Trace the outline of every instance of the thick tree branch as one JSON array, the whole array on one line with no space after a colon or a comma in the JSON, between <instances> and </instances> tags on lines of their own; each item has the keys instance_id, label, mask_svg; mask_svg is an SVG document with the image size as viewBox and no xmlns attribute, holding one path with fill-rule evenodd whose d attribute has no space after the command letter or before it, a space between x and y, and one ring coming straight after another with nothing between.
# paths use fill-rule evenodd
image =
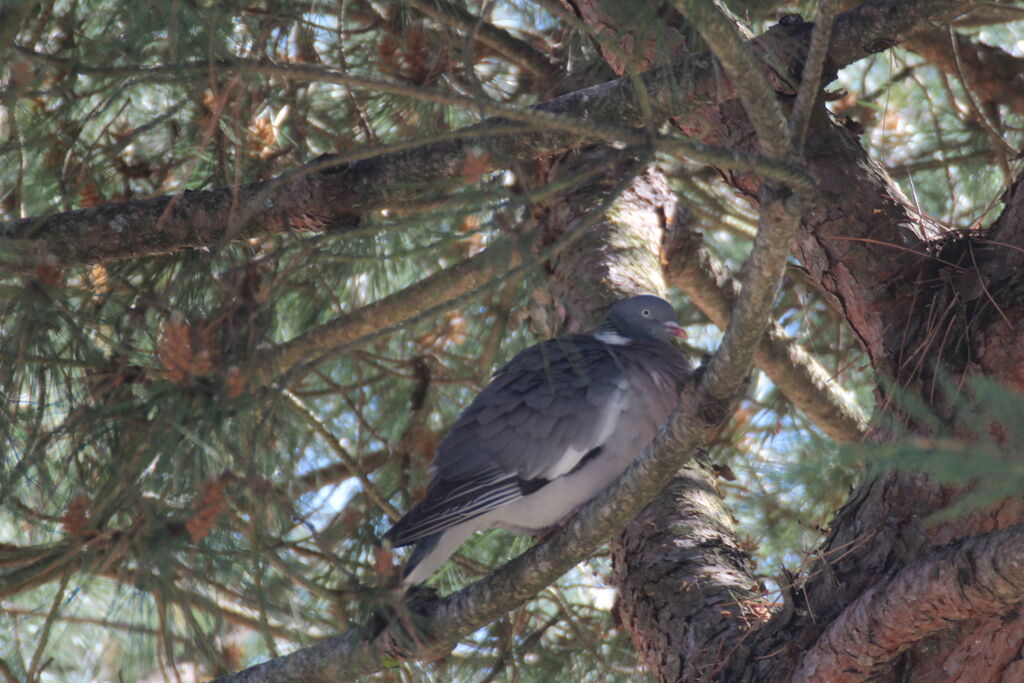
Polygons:
<instances>
[{"instance_id":1,"label":"thick tree branch","mask_svg":"<svg viewBox=\"0 0 1024 683\"><path fill-rule=\"evenodd\" d=\"M757 367L764 371L795 406L806 414L816 426L839 443L859 442L866 432L868 419L856 402L802 346L783 332L776 323L771 323L754 356ZM722 265L702 246L697 235L683 230L671 245L667 274L670 281L717 326L723 329L728 325L729 315L739 293L737 284Z\"/></svg>"},{"instance_id":2,"label":"thick tree branch","mask_svg":"<svg viewBox=\"0 0 1024 683\"><path fill-rule=\"evenodd\" d=\"M474 35L477 40L503 55L516 64L528 70L541 80L556 77L555 67L545 54L493 24L473 15L461 6L444 0L410 0L409 4L441 24L454 26L466 33Z\"/></svg>"},{"instance_id":3,"label":"thick tree branch","mask_svg":"<svg viewBox=\"0 0 1024 683\"><path fill-rule=\"evenodd\" d=\"M957 27L972 27L987 26L1018 21L1024 18L1024 9L1016 4L1016 0L996 0L988 2L980 2L968 12L952 22Z\"/></svg>"},{"instance_id":4,"label":"thick tree branch","mask_svg":"<svg viewBox=\"0 0 1024 683\"><path fill-rule=\"evenodd\" d=\"M1024 525L1019 525L969 538L941 549L901 569L886 581L876 583L846 607L810 649L805 652L791 678L791 683L819 681L840 683L866 680L878 666L891 661L902 652L929 636L947 629L954 623L983 616L1001 614L1024 600Z\"/></svg>"},{"instance_id":5,"label":"thick tree branch","mask_svg":"<svg viewBox=\"0 0 1024 683\"><path fill-rule=\"evenodd\" d=\"M942 236L921 232L916 243L895 214L884 223L875 223L872 214L886 215L886 206L878 204L887 186L868 163L842 163L858 180L834 176L825 154L814 163L823 188L832 189L841 181L856 194L845 203L852 208L859 202L866 208L856 221L839 223L834 213L818 217L819 229L800 233L799 252L801 260L824 290L833 293L851 325L858 331L877 371L934 409L952 429L973 430L974 426L958 424L948 402L962 399L939 387L966 386L971 375L979 370L993 380L1024 388L1022 331L1024 320L1014 308L1004 319L997 309L1019 297L1013 284L1020 252L1020 195L1011 187L1006 213L1010 222L997 221L990 241L982 231ZM1019 510L962 516L953 521L926 523L931 514L950 504L956 492L920 472L901 470L865 480L837 513L817 561L796 598L812 617L787 626L791 638L812 643L833 619L874 584L874 572L880 567L902 567L937 544L1021 522ZM889 397L881 405L874 440L895 440L909 422L911 430L929 431L902 410L905 406ZM965 623L949 637L987 639L1000 628L997 620L980 625ZM915 676L918 649L893 666L904 676ZM780 643L758 643L762 657ZM963 346L947 345L944 338L962 336ZM981 309L986 314L965 316L960 311ZM1019 618L1009 628L1020 630L1024 624ZM947 282L951 284L931 287L927 284ZM842 556L841 563L826 559Z\"/></svg>"},{"instance_id":6,"label":"thick tree branch","mask_svg":"<svg viewBox=\"0 0 1024 683\"><path fill-rule=\"evenodd\" d=\"M745 264L741 295L736 301L720 347L705 370L711 386L737 387L752 364L754 353L769 323L766 311L770 311L795 232L800 223L799 200L792 203L789 188L766 183L761 190L759 227L752 253ZM781 161L794 159L796 155L790 140L789 129L773 90L762 73L762 66L732 20L725 15L716 4L691 1L683 3L682 9L690 22L696 26L732 79L757 134L760 147L768 155ZM713 399L726 400L728 394L712 395Z\"/></svg>"},{"instance_id":7,"label":"thick tree branch","mask_svg":"<svg viewBox=\"0 0 1024 683\"><path fill-rule=\"evenodd\" d=\"M999 256L999 267L993 274L994 279L1009 276L1024 263L1024 169L1020 170L1017 177L1004 195L1005 207L1003 212L992 226L991 239Z\"/></svg>"},{"instance_id":8,"label":"thick tree branch","mask_svg":"<svg viewBox=\"0 0 1024 683\"><path fill-rule=\"evenodd\" d=\"M1017 57L999 48L986 45L959 34L955 34L966 84L982 101L1000 104L1019 114L1024 114L1024 86L1021 75L1024 71L1024 58ZM919 55L944 72L953 75L958 75L957 60L948 31L941 29L917 32L904 42L902 47Z\"/></svg>"},{"instance_id":9,"label":"thick tree branch","mask_svg":"<svg viewBox=\"0 0 1024 683\"><path fill-rule=\"evenodd\" d=\"M519 254L507 240L502 240L476 255L429 276L404 289L342 315L307 331L297 337L266 352L256 361L257 375L263 384L292 371L301 364L313 364L333 355L356 342L366 341L395 326L423 316L445 302L455 303L455 298L506 277L521 268Z\"/></svg>"},{"instance_id":10,"label":"thick tree branch","mask_svg":"<svg viewBox=\"0 0 1024 683\"><path fill-rule=\"evenodd\" d=\"M938 26L955 18L975 4L972 0L876 0L863 4L837 17L834 26L828 55L837 69L904 42L907 38L928 26Z\"/></svg>"},{"instance_id":11,"label":"thick tree branch","mask_svg":"<svg viewBox=\"0 0 1024 683\"><path fill-rule=\"evenodd\" d=\"M544 124L544 130L489 137L494 125L507 132L508 122L490 122L457 133L454 138L338 166L342 159L328 159L273 181L116 204L0 224L3 262L24 262L25 258L47 253L63 264L129 258L218 244L251 235L292 230L340 231L357 226L366 212L437 189L440 179L460 177L467 156L488 136L487 146L495 158L526 159L542 153L562 151L601 134L601 123L619 127L639 125L644 120L629 77L554 98L528 112L422 90L401 84L380 82L322 69L260 64L260 71L275 70L280 77L331 80L353 87L384 88L413 97L450 101ZM838 68L897 41L929 18L965 4L964 0L877 0L837 17L829 59ZM647 98L655 115L662 118L703 105L736 97L730 82L721 79L708 56L698 56L642 75ZM792 63L801 60L808 41L807 31L775 27L754 41L758 51ZM674 141L674 152L690 153L715 164L714 150L706 145ZM180 65L150 69L180 79ZM771 164L761 164L759 172L773 176ZM626 133L606 131L613 140ZM583 119L582 125L557 115Z\"/></svg>"},{"instance_id":12,"label":"thick tree branch","mask_svg":"<svg viewBox=\"0 0 1024 683\"><path fill-rule=\"evenodd\" d=\"M638 654L655 670L662 681L712 680L718 668L768 612L766 608L757 609L763 591L754 576L749 557L741 546L733 518L716 487L715 475L698 462L685 465L658 498L624 529L616 544L612 544L613 583L619 591L618 612L624 626L630 629Z\"/></svg>"},{"instance_id":13,"label":"thick tree branch","mask_svg":"<svg viewBox=\"0 0 1024 683\"><path fill-rule=\"evenodd\" d=\"M357 227L367 212L443 188L445 179L460 178L469 155L475 155L483 144L495 158L518 159L560 151L594 138L638 146L652 145L659 151L736 170L753 171L811 193L814 181L793 165L685 139L649 135L594 114L589 89L560 97L537 107L522 109L498 102L420 88L403 83L362 77L322 67L234 61L213 64L223 71L334 83L478 110L503 117L445 135L387 145L373 153L363 150L339 156L326 156L273 180L228 188L107 205L45 217L24 219L0 225L0 240L7 238L7 265L32 264L44 254L61 265L173 252L177 243L181 248L217 245L235 239L283 230L340 231ZM182 72L206 72L211 66L207 61L152 67L76 67L100 75L136 74L179 78ZM620 80L596 86L605 90L598 108L639 107ZM635 112L615 114L628 122L637 122Z\"/></svg>"},{"instance_id":14,"label":"thick tree branch","mask_svg":"<svg viewBox=\"0 0 1024 683\"><path fill-rule=\"evenodd\" d=\"M687 0L676 5L704 39L732 81L747 114L757 133L759 145L764 155L780 160L792 160L788 126L778 100L765 64L756 56L751 43L738 30L735 19L726 15L722 7L716 3L705 0Z\"/></svg>"}]
</instances>

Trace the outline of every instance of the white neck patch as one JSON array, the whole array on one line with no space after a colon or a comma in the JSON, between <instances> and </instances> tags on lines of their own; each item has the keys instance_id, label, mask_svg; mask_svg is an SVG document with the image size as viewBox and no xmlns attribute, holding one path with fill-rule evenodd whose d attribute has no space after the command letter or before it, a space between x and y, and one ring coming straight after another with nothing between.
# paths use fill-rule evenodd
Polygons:
<instances>
[{"instance_id":1,"label":"white neck patch","mask_svg":"<svg viewBox=\"0 0 1024 683\"><path fill-rule=\"evenodd\" d=\"M596 333L594 337L603 343L610 345L623 346L629 344L631 340L627 338L611 332Z\"/></svg>"}]
</instances>

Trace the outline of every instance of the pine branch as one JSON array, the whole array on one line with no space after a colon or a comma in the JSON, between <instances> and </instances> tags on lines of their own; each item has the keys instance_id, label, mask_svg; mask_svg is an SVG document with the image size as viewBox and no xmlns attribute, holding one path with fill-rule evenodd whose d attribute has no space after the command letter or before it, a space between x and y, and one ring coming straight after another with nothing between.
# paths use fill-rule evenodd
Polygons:
<instances>
[{"instance_id":1,"label":"pine branch","mask_svg":"<svg viewBox=\"0 0 1024 683\"><path fill-rule=\"evenodd\" d=\"M802 155L807 129L813 107L823 84L821 82L835 17L836 0L819 0L806 61L802 68L802 75L797 94L789 121L789 137L794 155L798 157Z\"/></svg>"},{"instance_id":2,"label":"pine branch","mask_svg":"<svg viewBox=\"0 0 1024 683\"><path fill-rule=\"evenodd\" d=\"M792 159L788 127L777 97L768 68L755 54L755 44L745 38L738 29L735 20L717 3L704 0L685 0L676 3L677 7L696 28L730 78L756 131L761 150L767 156L781 161Z\"/></svg>"},{"instance_id":3,"label":"pine branch","mask_svg":"<svg viewBox=\"0 0 1024 683\"><path fill-rule=\"evenodd\" d=\"M936 29L913 34L902 46L908 50L917 54L947 74L954 75L958 73L956 52L959 52L964 79L968 87L976 93L983 103L992 102L1007 106L1011 110L1019 114L1024 114L1024 91L1019 86L1019 76L1024 70L1024 58L1015 56L999 48L974 41L962 34L954 34L957 47L955 52L948 31ZM1024 18L1023 11L1017 19Z\"/></svg>"},{"instance_id":4,"label":"pine branch","mask_svg":"<svg viewBox=\"0 0 1024 683\"><path fill-rule=\"evenodd\" d=\"M787 335L773 322L755 351L755 364L766 373L793 404L807 415L818 428L840 443L859 442L866 432L868 419L855 401L803 347ZM671 245L667 274L670 282L676 286L718 327L724 329L728 324L729 314L739 293L737 284L692 232L683 232Z\"/></svg>"},{"instance_id":5,"label":"pine branch","mask_svg":"<svg viewBox=\"0 0 1024 683\"><path fill-rule=\"evenodd\" d=\"M980 617L1001 615L1024 600L1024 523L961 540L904 567L887 579L876 583L848 605L801 658L789 681L793 683L863 680L871 676L875 669L893 660L916 643L949 629L954 623Z\"/></svg>"},{"instance_id":6,"label":"pine branch","mask_svg":"<svg viewBox=\"0 0 1024 683\"><path fill-rule=\"evenodd\" d=\"M455 26L464 32L473 36L481 43L486 45L516 64L524 68L543 81L557 76L554 66L545 54L536 49L531 45L480 17L475 16L459 5L443 0L410 0L409 4L441 24Z\"/></svg>"},{"instance_id":7,"label":"pine branch","mask_svg":"<svg viewBox=\"0 0 1024 683\"><path fill-rule=\"evenodd\" d=\"M368 79L322 68L234 62L220 64L220 68L331 82L472 107L540 126L540 130L490 137L493 126L506 131L508 122L490 121L459 133L455 139L429 143L417 149L384 155L338 167L343 159L326 159L271 181L109 205L0 224L0 256L7 267L25 268L46 252L62 264L116 260L224 244L233 239L292 230L339 231L359 226L362 214L435 188L440 180L460 177L466 157L486 138L493 157L528 159L543 153L558 153L595 137L629 142L644 137L627 128L644 122L631 79L627 77L555 98L528 111L390 82ZM837 17L828 57L837 69L898 41L928 18L964 4L963 0L877 0ZM699 56L641 75L653 115L665 117L737 96L731 85L721 80L708 56ZM658 143L668 152L726 167L747 168L795 185L801 175L785 166L730 151L681 140L663 140ZM809 37L776 26L753 42L757 51L783 61L801 59ZM95 75L131 74L180 79L185 68L208 70L209 62L148 67L92 67ZM63 67L69 66L62 60L23 49L22 54ZM681 98L677 83L685 84L685 100Z\"/></svg>"}]
</instances>

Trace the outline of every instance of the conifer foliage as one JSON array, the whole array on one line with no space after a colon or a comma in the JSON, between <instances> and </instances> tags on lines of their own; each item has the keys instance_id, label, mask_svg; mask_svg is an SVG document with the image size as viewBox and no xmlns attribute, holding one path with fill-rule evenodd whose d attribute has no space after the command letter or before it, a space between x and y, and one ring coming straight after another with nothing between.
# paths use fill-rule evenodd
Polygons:
<instances>
[{"instance_id":1,"label":"conifer foliage","mask_svg":"<svg viewBox=\"0 0 1024 683\"><path fill-rule=\"evenodd\" d=\"M1018 3L953 0L634 2L571 0L469 2L462 0L189 2L18 0L0 6L0 671L6 681L204 680L254 666L247 680L347 680L366 673L388 680L940 680L1024 679L1024 479L1019 462L1024 444L1024 174L1024 13ZM404 553L380 544L384 530L423 495L434 450L448 427L504 360L542 338L589 329L612 301L644 291L671 297L689 330L693 360L712 358L728 323L764 301L768 332L745 343L755 368L725 368L736 355L718 354L701 382L732 382L700 434L705 446L649 504L623 492L619 508L635 511L588 545L570 525L532 568L490 572L535 543L497 531L473 538L431 584L443 596L483 579L457 598L425 598L410 607L392 589ZM776 254L782 283L756 279L766 243L788 219L793 230ZM690 404L710 399L689 386Z\"/></svg>"}]
</instances>

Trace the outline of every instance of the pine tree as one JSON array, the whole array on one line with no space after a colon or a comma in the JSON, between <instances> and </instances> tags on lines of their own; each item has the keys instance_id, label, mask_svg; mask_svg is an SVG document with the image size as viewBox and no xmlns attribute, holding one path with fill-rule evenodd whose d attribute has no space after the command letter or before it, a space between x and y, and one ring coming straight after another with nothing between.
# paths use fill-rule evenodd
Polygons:
<instances>
[{"instance_id":1,"label":"pine tree","mask_svg":"<svg viewBox=\"0 0 1024 683\"><path fill-rule=\"evenodd\" d=\"M1010 1L894 0L801 3L802 18L779 2L500 2L129 3L21 0L0 7L0 430L0 671L7 680L194 680L224 675L242 680L350 680L369 673L388 680L1017 680L1024 677L1024 515L1018 459L1024 439L1024 314L1019 273L1024 257L1022 10ZM403 604L392 587L403 555L379 543L384 530L422 495L435 448L448 426L505 359L542 338L590 329L611 302L644 291L672 298L704 370L638 471L541 542L496 531L473 538L431 583L439 595Z\"/></svg>"}]
</instances>

